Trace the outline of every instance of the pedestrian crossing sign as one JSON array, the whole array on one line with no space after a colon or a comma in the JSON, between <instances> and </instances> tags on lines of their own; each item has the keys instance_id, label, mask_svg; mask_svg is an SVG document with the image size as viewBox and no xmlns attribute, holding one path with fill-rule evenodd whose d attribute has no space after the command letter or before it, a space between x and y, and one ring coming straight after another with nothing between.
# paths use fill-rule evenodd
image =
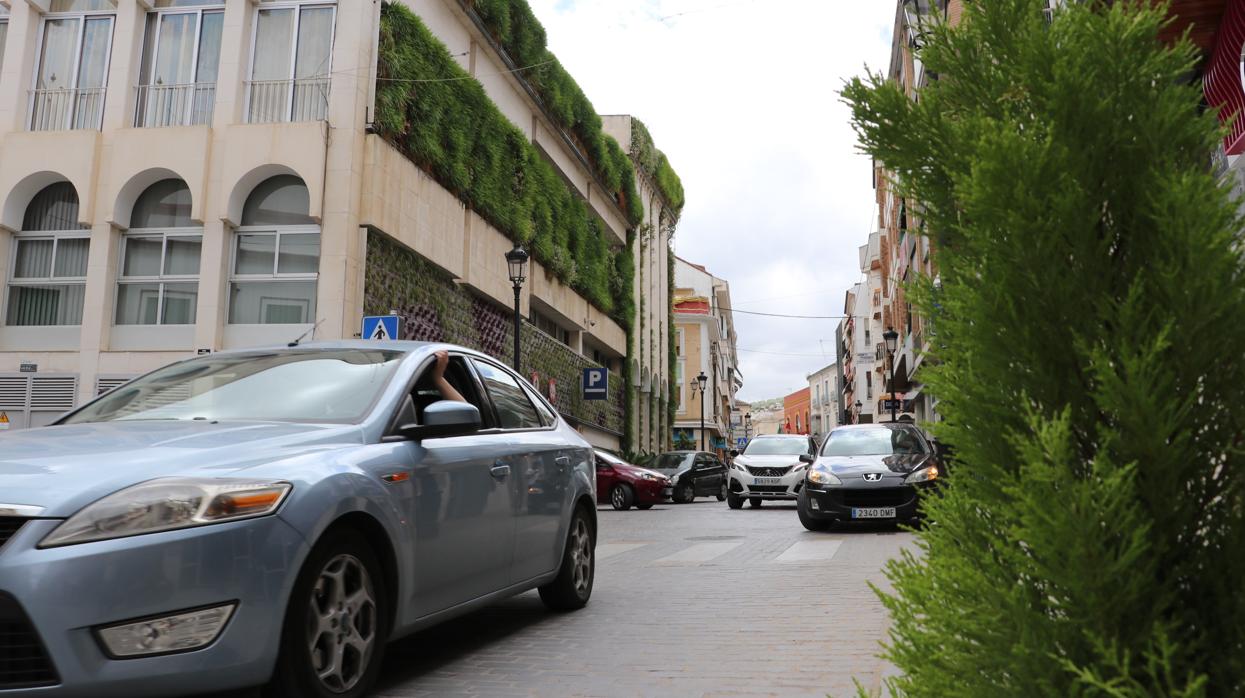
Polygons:
<instances>
[{"instance_id":1,"label":"pedestrian crossing sign","mask_svg":"<svg viewBox=\"0 0 1245 698\"><path fill-rule=\"evenodd\" d=\"M399 315L386 315L384 316L367 316L363 318L361 335L362 339L375 340L395 340L400 339L401 325Z\"/></svg>"}]
</instances>

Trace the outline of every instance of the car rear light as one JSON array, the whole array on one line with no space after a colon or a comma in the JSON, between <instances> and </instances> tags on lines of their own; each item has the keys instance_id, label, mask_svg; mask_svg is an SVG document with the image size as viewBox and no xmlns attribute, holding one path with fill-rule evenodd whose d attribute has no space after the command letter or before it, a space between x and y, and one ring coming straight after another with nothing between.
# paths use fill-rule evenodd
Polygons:
<instances>
[{"instance_id":1,"label":"car rear light","mask_svg":"<svg viewBox=\"0 0 1245 698\"><path fill-rule=\"evenodd\" d=\"M236 602L223 605L180 612L175 614L128 622L98 628L96 633L107 654L113 658L130 658L191 650L203 647L213 642L234 613Z\"/></svg>"}]
</instances>

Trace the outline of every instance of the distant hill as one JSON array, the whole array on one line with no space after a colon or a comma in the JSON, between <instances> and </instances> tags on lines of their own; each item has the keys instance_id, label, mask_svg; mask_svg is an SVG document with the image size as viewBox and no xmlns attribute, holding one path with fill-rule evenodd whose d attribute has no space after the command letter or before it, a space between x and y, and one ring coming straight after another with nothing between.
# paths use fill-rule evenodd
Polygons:
<instances>
[{"instance_id":1,"label":"distant hill","mask_svg":"<svg viewBox=\"0 0 1245 698\"><path fill-rule=\"evenodd\" d=\"M782 396L777 398L773 398L751 402L751 412L760 412L777 409L782 409L783 405L783 400Z\"/></svg>"}]
</instances>

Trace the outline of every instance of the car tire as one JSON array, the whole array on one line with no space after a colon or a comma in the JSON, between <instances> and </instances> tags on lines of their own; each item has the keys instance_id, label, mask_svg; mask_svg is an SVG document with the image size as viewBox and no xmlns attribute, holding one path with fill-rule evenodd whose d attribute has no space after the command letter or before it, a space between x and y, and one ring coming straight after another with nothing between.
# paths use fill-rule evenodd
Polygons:
<instances>
[{"instance_id":1,"label":"car tire","mask_svg":"<svg viewBox=\"0 0 1245 698\"><path fill-rule=\"evenodd\" d=\"M685 504L693 502L695 498L695 488L689 483L685 483L676 488L674 496L674 501Z\"/></svg>"},{"instance_id":2,"label":"car tire","mask_svg":"<svg viewBox=\"0 0 1245 698\"><path fill-rule=\"evenodd\" d=\"M798 501L797 510L799 519L801 523L807 530L817 532L823 532L828 530L832 527L834 523L833 519L822 519L813 517L808 507L808 501L807 496L802 493Z\"/></svg>"},{"instance_id":3,"label":"car tire","mask_svg":"<svg viewBox=\"0 0 1245 698\"><path fill-rule=\"evenodd\" d=\"M631 507L634 500L634 493L630 487L626 484L618 483L612 487L609 494L611 504L615 510L626 511Z\"/></svg>"},{"instance_id":4,"label":"car tire","mask_svg":"<svg viewBox=\"0 0 1245 698\"><path fill-rule=\"evenodd\" d=\"M281 634L279 654L273 677L262 693L270 698L358 698L368 693L380 670L390 623L390 611L382 569L367 539L358 531L343 528L330 532L315 545L302 567L289 599ZM323 667L330 658L339 666L325 678ZM349 632L335 632L349 627Z\"/></svg>"},{"instance_id":5,"label":"car tire","mask_svg":"<svg viewBox=\"0 0 1245 698\"><path fill-rule=\"evenodd\" d=\"M759 497L749 497L749 503L752 508L761 508L762 504L762 499Z\"/></svg>"},{"instance_id":6,"label":"car tire","mask_svg":"<svg viewBox=\"0 0 1245 698\"><path fill-rule=\"evenodd\" d=\"M727 484L723 483L717 496L717 499L719 502L727 500L728 492Z\"/></svg>"},{"instance_id":7,"label":"car tire","mask_svg":"<svg viewBox=\"0 0 1245 698\"><path fill-rule=\"evenodd\" d=\"M651 504L636 504L636 508L640 510L648 510L650 509L655 505Z\"/></svg>"},{"instance_id":8,"label":"car tire","mask_svg":"<svg viewBox=\"0 0 1245 698\"><path fill-rule=\"evenodd\" d=\"M729 492L728 492L726 500L729 508L735 510L743 509L742 508L746 499L739 495Z\"/></svg>"},{"instance_id":9,"label":"car tire","mask_svg":"<svg viewBox=\"0 0 1245 698\"><path fill-rule=\"evenodd\" d=\"M582 508L577 507L569 528L561 566L557 577L551 582L538 588L540 598L547 608L554 611L574 611L586 606L591 596L595 572L595 549L596 533L589 517Z\"/></svg>"}]
</instances>

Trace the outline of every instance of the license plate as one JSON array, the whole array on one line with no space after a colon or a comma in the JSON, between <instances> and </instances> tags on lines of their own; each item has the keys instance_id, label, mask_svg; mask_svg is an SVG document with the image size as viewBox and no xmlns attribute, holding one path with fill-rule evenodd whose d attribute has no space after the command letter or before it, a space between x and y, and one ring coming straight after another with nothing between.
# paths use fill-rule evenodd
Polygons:
<instances>
[{"instance_id":1,"label":"license plate","mask_svg":"<svg viewBox=\"0 0 1245 698\"><path fill-rule=\"evenodd\" d=\"M776 485L781 484L781 478L775 477L756 477L752 484L757 485Z\"/></svg>"},{"instance_id":2,"label":"license plate","mask_svg":"<svg viewBox=\"0 0 1245 698\"><path fill-rule=\"evenodd\" d=\"M852 508L852 518L857 519L896 518L896 509L893 507L881 507L879 508Z\"/></svg>"}]
</instances>

